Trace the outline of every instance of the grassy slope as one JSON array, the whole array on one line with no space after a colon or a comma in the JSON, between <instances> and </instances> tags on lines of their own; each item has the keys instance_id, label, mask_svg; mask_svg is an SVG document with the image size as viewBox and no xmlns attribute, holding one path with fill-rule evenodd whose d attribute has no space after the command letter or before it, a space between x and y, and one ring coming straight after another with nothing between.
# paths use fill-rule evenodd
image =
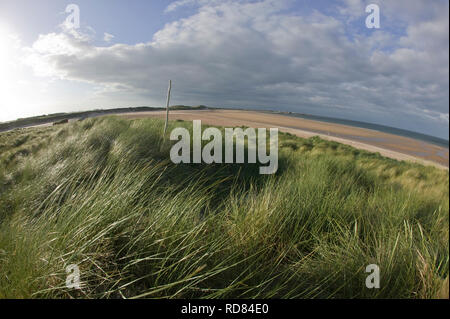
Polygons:
<instances>
[{"instance_id":1,"label":"grassy slope","mask_svg":"<svg viewBox=\"0 0 450 319\"><path fill-rule=\"evenodd\" d=\"M130 121L114 118L87 119L61 127L19 130L0 134L0 298L47 297L159 297L182 298L197 297L220 298L308 298L373 297L428 298L448 295L449 229L449 172L415 164L399 162L319 138L303 139L287 134L280 134L280 168L275 176L260 176L257 165L174 165L168 160L169 144L161 141L162 122L155 119ZM74 263L80 266L83 290L77 291L65 289L66 266ZM365 266L377 263L381 270L381 288L369 290L365 286ZM172 122L172 127L183 125L189 128L190 123Z\"/></svg>"}]
</instances>

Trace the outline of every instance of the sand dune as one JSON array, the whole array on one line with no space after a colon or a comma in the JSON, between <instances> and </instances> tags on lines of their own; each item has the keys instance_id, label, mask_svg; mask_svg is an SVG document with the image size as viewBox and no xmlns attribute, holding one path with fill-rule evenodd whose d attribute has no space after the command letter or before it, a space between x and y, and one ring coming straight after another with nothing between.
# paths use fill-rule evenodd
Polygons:
<instances>
[{"instance_id":1,"label":"sand dune","mask_svg":"<svg viewBox=\"0 0 450 319\"><path fill-rule=\"evenodd\" d=\"M205 124L230 127L242 126L257 127L278 127L280 131L287 132L303 137L319 136L324 139L335 141L372 152L378 152L384 156L400 160L412 161L447 169L449 165L449 149L414 139L368 129L361 128L297 118L284 115L253 111L233 110L195 110L191 111L170 111L170 120L178 119L190 121L195 120L201 120ZM153 112L125 113L119 115L127 118L158 117L164 117L166 112L160 111Z\"/></svg>"}]
</instances>

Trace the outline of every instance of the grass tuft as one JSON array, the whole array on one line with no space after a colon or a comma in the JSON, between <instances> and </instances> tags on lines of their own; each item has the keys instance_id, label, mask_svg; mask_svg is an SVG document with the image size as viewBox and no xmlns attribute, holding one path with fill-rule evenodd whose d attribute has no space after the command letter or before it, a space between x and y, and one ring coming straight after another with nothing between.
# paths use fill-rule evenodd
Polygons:
<instances>
[{"instance_id":1,"label":"grass tuft","mask_svg":"<svg viewBox=\"0 0 450 319\"><path fill-rule=\"evenodd\" d=\"M162 139L163 122L155 119L129 121L112 117L83 120L65 126L16 130L0 134L0 298L384 298L448 298L449 246L449 172L430 167L388 159L375 154L318 138L302 139L289 134L280 134L280 170L273 176L258 175L258 165L233 164L219 165L188 164L174 165L169 160L170 142ZM78 265L81 272L82 290L66 289L66 267L71 264ZM365 266L377 263L381 273L380 289L367 289ZM174 121L169 129L182 125L192 130L190 123Z\"/></svg>"}]
</instances>

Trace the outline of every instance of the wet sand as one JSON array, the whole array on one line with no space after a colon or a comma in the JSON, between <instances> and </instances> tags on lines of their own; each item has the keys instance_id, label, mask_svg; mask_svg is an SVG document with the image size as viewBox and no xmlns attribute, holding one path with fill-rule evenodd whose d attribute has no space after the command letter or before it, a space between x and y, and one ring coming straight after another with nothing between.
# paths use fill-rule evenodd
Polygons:
<instances>
[{"instance_id":1,"label":"wet sand","mask_svg":"<svg viewBox=\"0 0 450 319\"><path fill-rule=\"evenodd\" d=\"M181 111L170 111L169 120L177 119L189 121L196 120L201 120L204 124L229 127L243 126L254 127L278 127L280 131L287 132L306 138L314 136L319 136L324 139L335 141L372 152L378 152L384 156L400 160L412 161L447 169L449 165L449 149L443 147L406 137L399 136L373 130L331 123L292 117L285 115L254 111L232 110L185 110ZM147 117L165 118L165 111L151 111L153 112L125 113L118 115L131 119Z\"/></svg>"}]
</instances>

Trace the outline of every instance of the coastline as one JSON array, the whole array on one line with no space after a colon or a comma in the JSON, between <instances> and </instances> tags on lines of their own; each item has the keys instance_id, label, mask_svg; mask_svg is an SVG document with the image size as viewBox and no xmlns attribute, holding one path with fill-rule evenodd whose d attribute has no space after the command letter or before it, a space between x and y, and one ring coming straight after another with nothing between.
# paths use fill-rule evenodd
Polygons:
<instances>
[{"instance_id":1,"label":"coastline","mask_svg":"<svg viewBox=\"0 0 450 319\"><path fill-rule=\"evenodd\" d=\"M426 165L431 165L443 169L449 170L449 149L440 146L415 139L363 128L299 118L281 114L272 114L264 112L241 110L229 110L219 109L217 110L174 110L170 112L169 119L174 120L201 120L203 124L233 127L238 126L261 127L278 127L281 132L287 132L305 138L314 136L348 145L371 152L378 152L383 156L395 159L416 162ZM147 117L158 117L162 119L165 115L165 111L153 111L149 112L139 112L116 114L114 115L132 119Z\"/></svg>"}]
</instances>

